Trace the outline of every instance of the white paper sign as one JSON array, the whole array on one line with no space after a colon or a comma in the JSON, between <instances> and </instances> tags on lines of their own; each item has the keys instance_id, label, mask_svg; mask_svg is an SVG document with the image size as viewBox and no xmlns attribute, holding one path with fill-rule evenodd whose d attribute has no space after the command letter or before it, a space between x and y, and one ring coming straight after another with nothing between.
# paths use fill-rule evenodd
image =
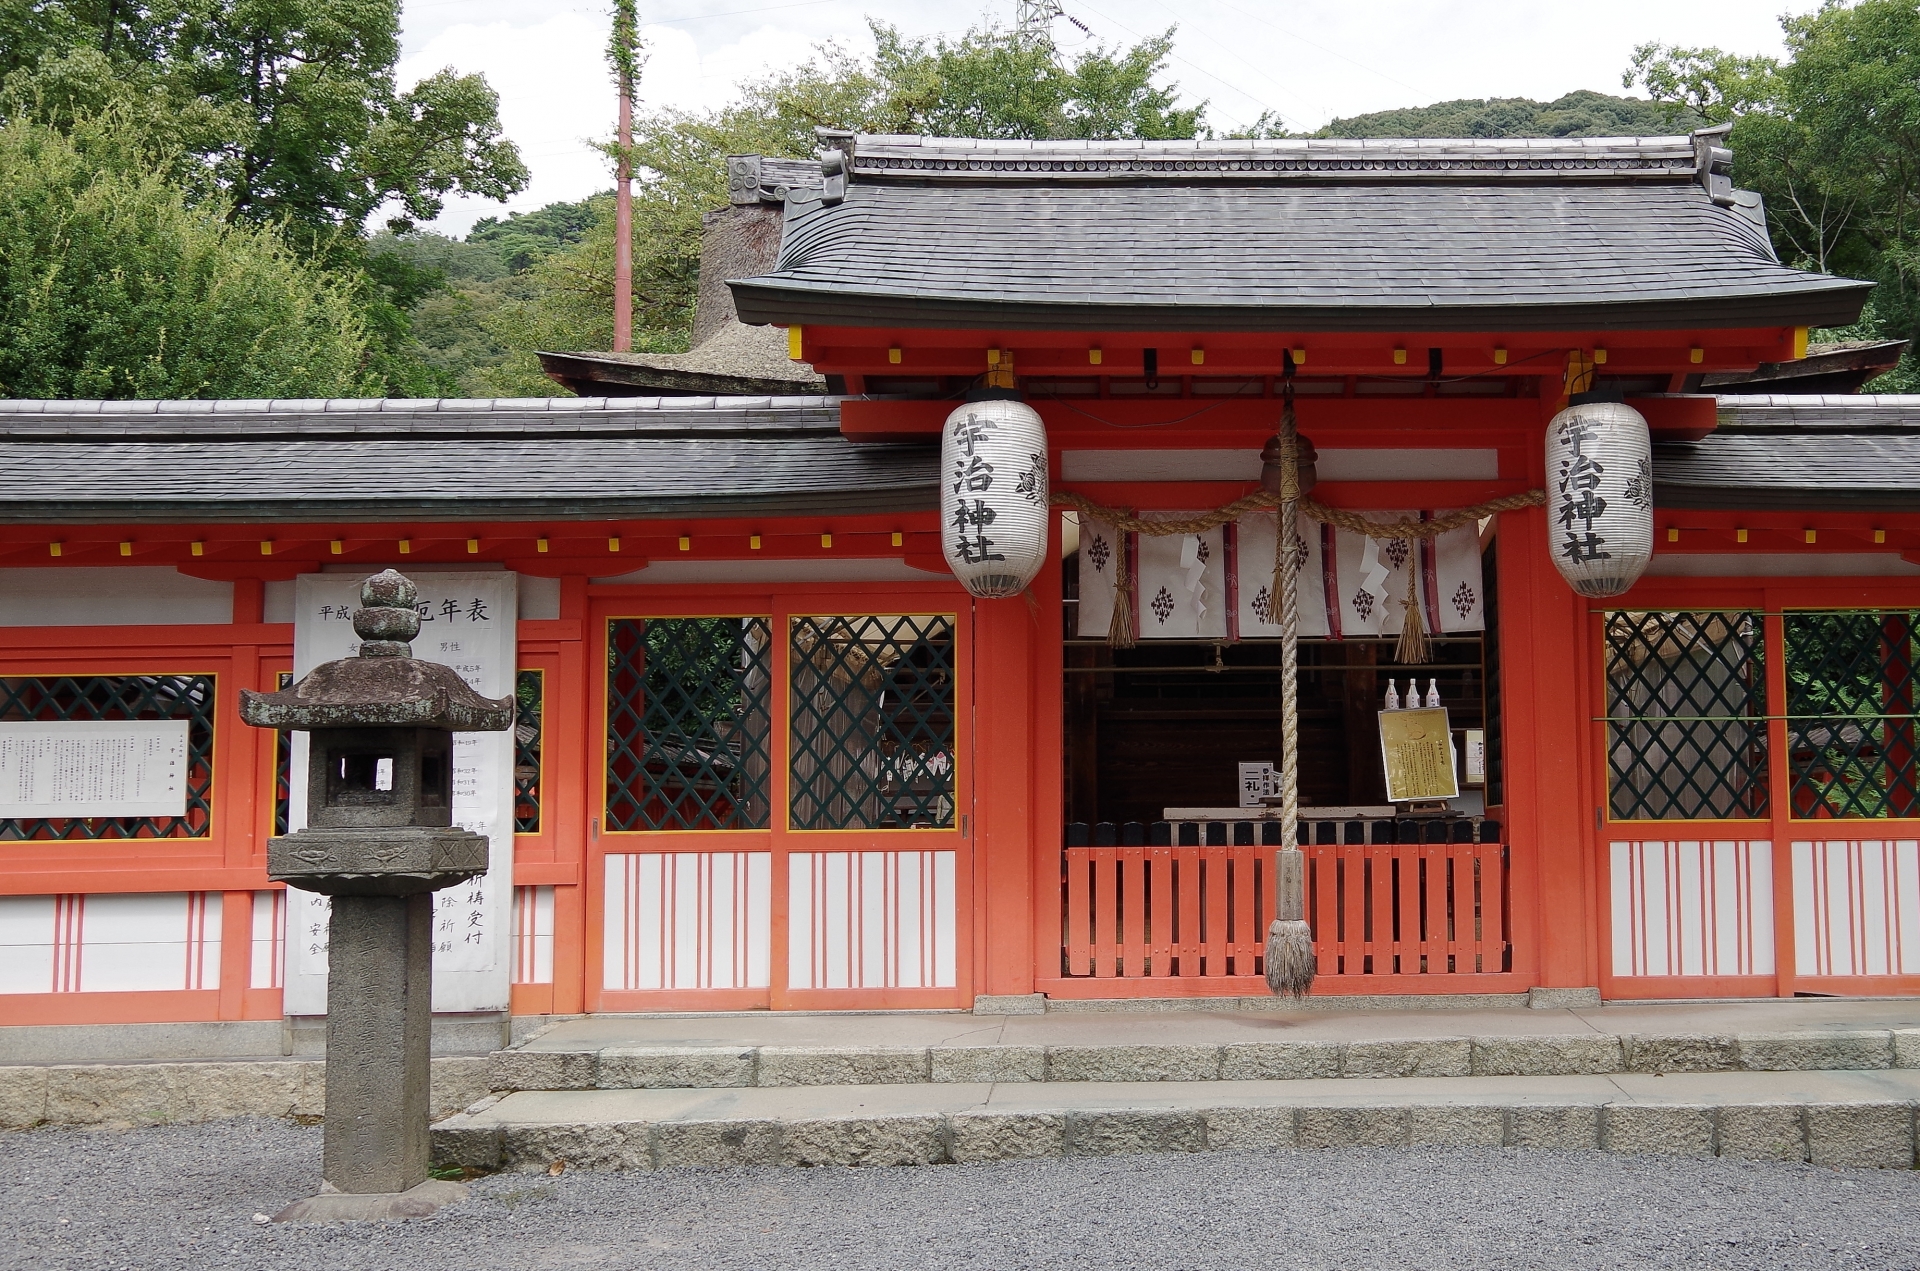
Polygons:
<instances>
[{"instance_id":1,"label":"white paper sign","mask_svg":"<svg viewBox=\"0 0 1920 1271\"><path fill-rule=\"evenodd\" d=\"M178 817L186 814L189 721L0 722L0 818L147 817Z\"/></svg>"},{"instance_id":2,"label":"white paper sign","mask_svg":"<svg viewBox=\"0 0 1920 1271\"><path fill-rule=\"evenodd\" d=\"M489 872L484 876L434 894L434 1011L446 1012L506 1010L510 996L514 733L456 733L453 761L453 824L490 838ZM451 666L482 696L497 699L514 694L517 656L517 574L488 572L407 575L418 586L422 629L412 642L415 657ZM295 678L321 663L357 654L359 642L350 623L364 574L306 574L296 579ZM287 1014L324 1014L329 900L311 892L289 891L285 1008ZM290 753L290 828L306 826L307 733L295 733Z\"/></svg>"},{"instance_id":3,"label":"white paper sign","mask_svg":"<svg viewBox=\"0 0 1920 1271\"><path fill-rule=\"evenodd\" d=\"M1256 808L1265 806L1263 799L1278 796L1282 793L1279 773L1271 761L1239 762L1239 806L1243 808Z\"/></svg>"}]
</instances>

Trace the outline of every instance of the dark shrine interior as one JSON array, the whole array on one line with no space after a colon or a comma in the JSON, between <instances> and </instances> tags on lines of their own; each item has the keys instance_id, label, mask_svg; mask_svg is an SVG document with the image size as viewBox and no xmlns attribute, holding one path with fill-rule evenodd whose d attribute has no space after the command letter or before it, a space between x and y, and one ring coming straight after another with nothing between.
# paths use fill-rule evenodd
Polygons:
<instances>
[{"instance_id":1,"label":"dark shrine interior","mask_svg":"<svg viewBox=\"0 0 1920 1271\"><path fill-rule=\"evenodd\" d=\"M1280 641L1142 640L1132 649L1114 649L1102 638L1070 636L1064 640L1064 821L1089 823L1161 820L1167 807L1233 808L1239 803L1238 764L1281 761ZM1387 802L1377 719L1390 679L1405 693L1411 677L1423 695L1434 680L1454 730L1487 729L1487 804L1497 803L1499 739L1487 719L1497 716L1497 651L1491 632L1432 639L1430 663L1412 667L1395 662L1395 638L1301 639L1299 648L1300 802L1303 807L1379 806ZM1064 560L1065 631L1076 630L1078 559L1074 552ZM1489 628L1495 625L1493 548L1485 554Z\"/></svg>"}]
</instances>

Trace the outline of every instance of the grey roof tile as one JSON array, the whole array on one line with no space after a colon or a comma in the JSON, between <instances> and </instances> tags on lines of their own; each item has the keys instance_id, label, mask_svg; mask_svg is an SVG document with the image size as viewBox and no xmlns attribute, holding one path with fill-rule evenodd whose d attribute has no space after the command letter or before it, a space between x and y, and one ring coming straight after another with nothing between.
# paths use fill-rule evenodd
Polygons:
<instances>
[{"instance_id":1,"label":"grey roof tile","mask_svg":"<svg viewBox=\"0 0 1920 1271\"><path fill-rule=\"evenodd\" d=\"M1657 444L1654 457L1655 507L1749 510L1860 511L1920 511L1920 396L1773 396L1721 397L1716 430L1698 442Z\"/></svg>"},{"instance_id":2,"label":"grey roof tile","mask_svg":"<svg viewBox=\"0 0 1920 1271\"><path fill-rule=\"evenodd\" d=\"M742 399L602 399L596 407L570 400L388 401L386 411L332 410L333 402L225 403L228 409L154 413L148 403L0 401L0 521L377 520L396 516L621 518L664 515L711 516L751 513L917 510L937 504L936 451L929 445L851 445L839 433L838 399L811 397Z\"/></svg>"},{"instance_id":3,"label":"grey roof tile","mask_svg":"<svg viewBox=\"0 0 1920 1271\"><path fill-rule=\"evenodd\" d=\"M1853 320L1871 284L1786 269L1774 260L1763 234L1738 211L1717 206L1691 179L1651 183L1267 184L914 184L854 182L842 204L791 203L778 260L770 273L731 283L743 320L758 322L1108 330L1515 330L1836 324Z\"/></svg>"}]
</instances>

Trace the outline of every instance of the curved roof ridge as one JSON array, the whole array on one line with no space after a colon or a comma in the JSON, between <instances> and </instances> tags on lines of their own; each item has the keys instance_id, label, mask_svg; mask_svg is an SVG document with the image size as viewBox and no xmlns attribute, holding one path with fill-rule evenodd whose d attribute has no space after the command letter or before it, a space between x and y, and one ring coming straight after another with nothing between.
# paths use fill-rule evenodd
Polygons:
<instances>
[{"instance_id":1,"label":"curved roof ridge","mask_svg":"<svg viewBox=\"0 0 1920 1271\"><path fill-rule=\"evenodd\" d=\"M835 138L850 151L855 179L1136 181L1165 174L1186 181L1212 176L1244 181L1359 178L1486 180L1532 178L1551 173L1558 179L1693 179L1700 168L1701 150L1696 137L1469 138L1073 140L951 138L898 134L864 134Z\"/></svg>"}]
</instances>

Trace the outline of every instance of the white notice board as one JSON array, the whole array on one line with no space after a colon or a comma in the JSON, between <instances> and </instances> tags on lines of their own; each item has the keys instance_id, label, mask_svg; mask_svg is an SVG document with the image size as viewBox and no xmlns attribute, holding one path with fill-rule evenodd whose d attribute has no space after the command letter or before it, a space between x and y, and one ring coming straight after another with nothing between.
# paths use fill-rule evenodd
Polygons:
<instances>
[{"instance_id":1,"label":"white notice board","mask_svg":"<svg viewBox=\"0 0 1920 1271\"><path fill-rule=\"evenodd\" d=\"M435 893L433 1010L443 1012L507 1010L510 996L514 733L455 734L453 824L490 838L489 871L484 877ZM517 574L478 570L470 573L407 574L419 589L420 633L412 642L414 657L454 667L480 695L497 700L514 694L517 656ZM359 642L350 623L364 574L303 574L295 581L295 677L323 663L357 653ZM284 1011L293 1016L325 1013L329 899L313 893L289 890ZM306 826L307 733L295 733L290 753L290 829Z\"/></svg>"},{"instance_id":2,"label":"white notice board","mask_svg":"<svg viewBox=\"0 0 1920 1271\"><path fill-rule=\"evenodd\" d=\"M189 724L186 720L153 721L60 721L0 723L0 818L179 817L186 814Z\"/></svg>"}]
</instances>

